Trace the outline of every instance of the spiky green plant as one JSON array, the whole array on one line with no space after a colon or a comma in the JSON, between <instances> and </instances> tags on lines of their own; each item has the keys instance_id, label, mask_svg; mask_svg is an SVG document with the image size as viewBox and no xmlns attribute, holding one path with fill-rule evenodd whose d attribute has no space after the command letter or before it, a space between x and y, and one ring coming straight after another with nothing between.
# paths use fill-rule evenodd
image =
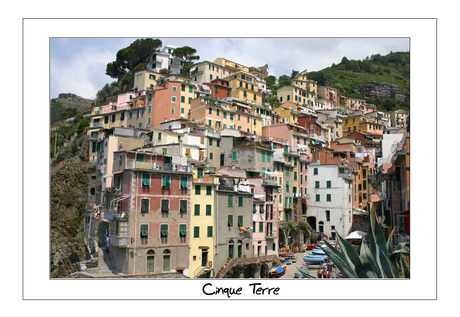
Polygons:
<instances>
[{"instance_id":1,"label":"spiky green plant","mask_svg":"<svg viewBox=\"0 0 460 317\"><path fill-rule=\"evenodd\" d=\"M399 243L394 250L392 246L393 244L392 238L394 230L393 230L387 242L379 223L371 223L371 231L369 235L370 247L363 241L360 250L359 254L351 244L346 241L338 234L338 241L341 252L336 249L325 240L327 248L321 247L331 260L346 278L410 278L410 271L404 260L402 255L410 256L410 251L406 247L407 243Z\"/></svg>"}]
</instances>

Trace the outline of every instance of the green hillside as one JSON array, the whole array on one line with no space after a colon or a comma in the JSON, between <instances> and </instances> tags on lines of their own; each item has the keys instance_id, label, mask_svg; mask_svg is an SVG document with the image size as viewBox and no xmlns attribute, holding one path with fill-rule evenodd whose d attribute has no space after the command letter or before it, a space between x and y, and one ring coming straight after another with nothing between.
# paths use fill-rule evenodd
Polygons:
<instances>
[{"instance_id":1,"label":"green hillside","mask_svg":"<svg viewBox=\"0 0 460 317\"><path fill-rule=\"evenodd\" d=\"M61 93L58 97L51 99L50 106L50 120L52 124L58 121L64 120L75 116L79 113L82 113L86 111L91 109L93 101L89 99L85 99L81 97L71 93Z\"/></svg>"},{"instance_id":2,"label":"green hillside","mask_svg":"<svg viewBox=\"0 0 460 317\"><path fill-rule=\"evenodd\" d=\"M376 105L378 109L388 111L396 109L409 109L409 104L393 99L374 99L355 92L363 85L372 82L384 82L399 86L399 92L410 93L410 52L392 52L384 57L378 54L367 57L363 60L348 60L347 57L343 57L341 63L337 65L333 64L332 66L316 72L307 72L308 79L316 80L320 86L330 86L339 89L341 94L349 97L363 99L372 104Z\"/></svg>"}]
</instances>

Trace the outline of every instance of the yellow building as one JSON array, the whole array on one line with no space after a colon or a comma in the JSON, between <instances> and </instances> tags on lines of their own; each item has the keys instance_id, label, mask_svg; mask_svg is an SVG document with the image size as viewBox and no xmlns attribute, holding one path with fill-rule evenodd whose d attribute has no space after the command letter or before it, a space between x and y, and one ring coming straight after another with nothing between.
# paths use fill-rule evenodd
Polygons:
<instances>
[{"instance_id":1,"label":"yellow building","mask_svg":"<svg viewBox=\"0 0 460 317\"><path fill-rule=\"evenodd\" d=\"M308 92L306 89L293 86L284 86L277 89L277 96L278 100L282 103L289 101L301 106L309 106L307 105L313 106L315 103L315 96L312 92Z\"/></svg>"},{"instance_id":2,"label":"yellow building","mask_svg":"<svg viewBox=\"0 0 460 317\"><path fill-rule=\"evenodd\" d=\"M232 89L232 96L243 101L253 104L262 105L262 94L258 90L257 78L253 75L249 73L240 71L229 76L222 78L229 81L229 85Z\"/></svg>"},{"instance_id":3,"label":"yellow building","mask_svg":"<svg viewBox=\"0 0 460 317\"><path fill-rule=\"evenodd\" d=\"M212 273L219 269L214 267L214 241L217 234L216 230L215 197L215 192L217 184L217 179L213 176L205 176L205 165L195 165L193 169L193 178L191 215L190 264L190 277L213 277Z\"/></svg>"},{"instance_id":4,"label":"yellow building","mask_svg":"<svg viewBox=\"0 0 460 317\"><path fill-rule=\"evenodd\" d=\"M146 90L154 90L156 85L156 81L159 79L164 77L165 76L152 71L146 70L142 70L144 71L135 72L134 77L134 84L133 86L134 92Z\"/></svg>"},{"instance_id":5,"label":"yellow building","mask_svg":"<svg viewBox=\"0 0 460 317\"><path fill-rule=\"evenodd\" d=\"M379 134L383 134L384 126L381 124L377 123L377 118L360 115L353 115L355 116L350 116L343 119L343 123L342 127L343 131L343 135L346 136L351 133L355 131L362 132L366 132Z\"/></svg>"},{"instance_id":6,"label":"yellow building","mask_svg":"<svg viewBox=\"0 0 460 317\"><path fill-rule=\"evenodd\" d=\"M217 58L214 62L214 63L231 70L231 71L236 72L242 71L243 72L249 73L249 68L241 64L236 63L232 61L222 58Z\"/></svg>"},{"instance_id":7,"label":"yellow building","mask_svg":"<svg viewBox=\"0 0 460 317\"><path fill-rule=\"evenodd\" d=\"M305 74L299 73L301 74L296 75L292 81L291 79L291 85L305 90L312 95L313 103L314 105L314 99L317 94L318 86L317 87L317 82L314 80L308 79L306 74Z\"/></svg>"},{"instance_id":8,"label":"yellow building","mask_svg":"<svg viewBox=\"0 0 460 317\"><path fill-rule=\"evenodd\" d=\"M283 104L273 110L280 114L280 119L285 123L298 124L298 116L297 105L292 102L288 101L283 103ZM283 121L284 118L288 120L288 122Z\"/></svg>"}]
</instances>

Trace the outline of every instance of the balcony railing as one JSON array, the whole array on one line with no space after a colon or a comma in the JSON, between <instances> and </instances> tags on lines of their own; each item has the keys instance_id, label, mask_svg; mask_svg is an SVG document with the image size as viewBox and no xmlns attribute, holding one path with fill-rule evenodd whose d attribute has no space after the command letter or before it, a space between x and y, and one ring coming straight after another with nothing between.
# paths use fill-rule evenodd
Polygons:
<instances>
[{"instance_id":1,"label":"balcony railing","mask_svg":"<svg viewBox=\"0 0 460 317\"><path fill-rule=\"evenodd\" d=\"M124 237L110 236L109 234L109 244L110 246L119 247L127 247L128 245L128 237Z\"/></svg>"},{"instance_id":2,"label":"balcony railing","mask_svg":"<svg viewBox=\"0 0 460 317\"><path fill-rule=\"evenodd\" d=\"M127 164L127 168L130 169L135 169L152 170L156 171L187 172L189 173L192 172L192 167L191 165L187 165L171 163L165 163L147 162L143 162L129 161Z\"/></svg>"},{"instance_id":3,"label":"balcony railing","mask_svg":"<svg viewBox=\"0 0 460 317\"><path fill-rule=\"evenodd\" d=\"M272 239L276 238L276 232L272 232L274 231L270 232L266 232L265 238L266 237L268 239Z\"/></svg>"},{"instance_id":4,"label":"balcony railing","mask_svg":"<svg viewBox=\"0 0 460 317\"><path fill-rule=\"evenodd\" d=\"M90 128L101 128L105 125L104 124L103 122L92 122L94 123L90 123Z\"/></svg>"}]
</instances>

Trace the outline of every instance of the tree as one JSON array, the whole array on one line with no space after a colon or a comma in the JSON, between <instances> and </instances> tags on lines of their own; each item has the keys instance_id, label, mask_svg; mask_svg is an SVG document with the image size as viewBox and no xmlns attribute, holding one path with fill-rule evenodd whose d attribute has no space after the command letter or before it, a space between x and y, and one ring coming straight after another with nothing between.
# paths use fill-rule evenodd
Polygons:
<instances>
[{"instance_id":1,"label":"tree","mask_svg":"<svg viewBox=\"0 0 460 317\"><path fill-rule=\"evenodd\" d=\"M193 48L188 46L185 46L177 48L172 52L172 56L180 58L183 62L183 66L181 74L187 76L189 76L189 71L193 64L192 63L193 60L199 60L201 56L195 55L197 51Z\"/></svg>"},{"instance_id":2,"label":"tree","mask_svg":"<svg viewBox=\"0 0 460 317\"><path fill-rule=\"evenodd\" d=\"M134 69L140 65L140 69L145 69L146 64L151 54L159 49L162 45L162 41L158 39L147 38L145 39L139 39L130 44L130 46L119 50L116 56L116 60L107 64L106 69L106 74L112 78L116 78L119 83L128 72L134 72Z\"/></svg>"},{"instance_id":3,"label":"tree","mask_svg":"<svg viewBox=\"0 0 460 317\"><path fill-rule=\"evenodd\" d=\"M290 85L290 77L286 75L283 75L279 77L279 87L288 86Z\"/></svg>"},{"instance_id":4,"label":"tree","mask_svg":"<svg viewBox=\"0 0 460 317\"><path fill-rule=\"evenodd\" d=\"M299 71L292 70L292 72L290 78L291 80L295 78L295 75L296 77L299 73Z\"/></svg>"}]
</instances>

